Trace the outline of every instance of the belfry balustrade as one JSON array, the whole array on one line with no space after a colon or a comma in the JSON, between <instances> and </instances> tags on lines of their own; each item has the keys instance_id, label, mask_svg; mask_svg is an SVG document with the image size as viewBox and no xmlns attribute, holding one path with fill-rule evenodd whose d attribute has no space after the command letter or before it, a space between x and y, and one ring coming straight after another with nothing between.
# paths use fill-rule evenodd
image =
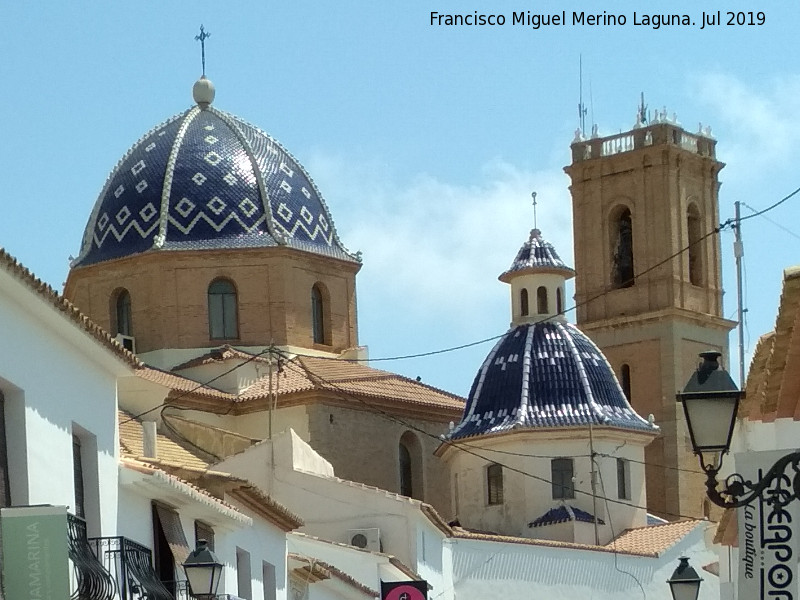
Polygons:
<instances>
[{"instance_id":1,"label":"belfry balustrade","mask_svg":"<svg viewBox=\"0 0 800 600\"><path fill-rule=\"evenodd\" d=\"M700 465L706 475L707 498L722 508L740 508L759 498L776 507L782 507L796 499L800 499L800 451L790 452L774 463L758 481L752 481L737 473L727 476L721 489L717 477L721 469L724 455L729 451L740 400L744 397L744 392L738 389L728 373L718 363L720 352L709 351L701 354L702 362L687 383L683 391L677 394L677 400L682 403L694 453L699 457Z\"/></svg>"}]
</instances>

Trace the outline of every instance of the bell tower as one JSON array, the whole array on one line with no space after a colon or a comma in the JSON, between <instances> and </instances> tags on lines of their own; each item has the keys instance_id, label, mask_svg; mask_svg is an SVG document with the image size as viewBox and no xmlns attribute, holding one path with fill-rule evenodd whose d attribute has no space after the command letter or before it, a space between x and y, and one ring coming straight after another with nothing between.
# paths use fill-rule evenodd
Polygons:
<instances>
[{"instance_id":1,"label":"bell tower","mask_svg":"<svg viewBox=\"0 0 800 600\"><path fill-rule=\"evenodd\" d=\"M671 520L684 516L706 517L710 507L705 503L704 480L693 457L684 418L674 398L694 370L698 352L715 349L727 357L728 333L736 324L723 318L720 241L714 230L719 222L718 175L724 164L715 159L715 141L707 128L690 134L664 112L644 124L640 117L632 130L611 136L584 139L579 131L571 144L572 163L564 169L571 178L576 276L577 325L603 349L634 409L641 415L652 414L663 434L646 448L646 472L648 511Z\"/></svg>"}]
</instances>

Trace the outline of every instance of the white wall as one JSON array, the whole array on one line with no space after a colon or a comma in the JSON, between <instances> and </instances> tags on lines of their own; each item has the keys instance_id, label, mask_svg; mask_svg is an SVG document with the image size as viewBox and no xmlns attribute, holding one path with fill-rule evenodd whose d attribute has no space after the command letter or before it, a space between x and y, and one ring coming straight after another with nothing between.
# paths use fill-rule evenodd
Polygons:
<instances>
[{"instance_id":1,"label":"white wall","mask_svg":"<svg viewBox=\"0 0 800 600\"><path fill-rule=\"evenodd\" d=\"M74 513L72 434L77 433L85 444L84 453L96 450L96 458L84 455L84 476L87 493L87 520L89 536L114 535L117 523L117 469L118 443L116 434L117 378L130 375L132 369L52 305L8 273L0 269L0 330L4 342L0 347L0 387L6 398L11 491L13 504L42 504L68 505Z\"/></svg>"},{"instance_id":2,"label":"white wall","mask_svg":"<svg viewBox=\"0 0 800 600\"><path fill-rule=\"evenodd\" d=\"M539 528L531 528L527 525L561 503L552 498L552 458L573 457L575 498L564 502L597 516L606 522L599 527L600 544L605 544L614 536L628 528L646 526L646 495L644 483L644 445L650 438L625 431L606 428L595 428L594 447L597 457L598 472L596 488L597 500L592 501L590 446L586 427L571 430L549 431L525 431L460 443L472 451L464 452L449 448L444 455L454 473L458 473L458 517L464 527L497 532L507 535L535 538L541 534L549 537L553 534L539 532ZM486 468L495 461L511 467L503 469L503 504L488 506ZM620 500L617 495L616 457L628 459L631 487L631 500Z\"/></svg>"},{"instance_id":3,"label":"white wall","mask_svg":"<svg viewBox=\"0 0 800 600\"><path fill-rule=\"evenodd\" d=\"M578 598L590 598L594 600L616 600L625 599L672 600L667 580L678 565L678 557L686 555L703 579L699 600L717 600L719 596L719 583L716 577L702 570L701 566L716 560L713 553L705 548L702 524L679 543L655 558L576 549L458 539L449 540L453 556L454 595L459 600L506 600L510 598L545 598L549 600L574 600Z\"/></svg>"}]
</instances>

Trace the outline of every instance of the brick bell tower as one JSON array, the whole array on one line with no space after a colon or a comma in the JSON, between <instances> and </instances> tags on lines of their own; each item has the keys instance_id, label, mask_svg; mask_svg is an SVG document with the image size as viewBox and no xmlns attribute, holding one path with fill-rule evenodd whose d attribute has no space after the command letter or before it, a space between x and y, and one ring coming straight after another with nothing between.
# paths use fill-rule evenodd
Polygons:
<instances>
[{"instance_id":1,"label":"brick bell tower","mask_svg":"<svg viewBox=\"0 0 800 600\"><path fill-rule=\"evenodd\" d=\"M707 517L709 508L704 491L704 478L693 455L682 411L674 398L696 367L699 352L713 348L728 357L728 333L736 324L722 316L720 235L705 236L719 224L718 175L724 164L715 159L715 142L708 129L690 134L664 112L643 123L642 110L633 129L613 136L584 138L578 133L571 146L572 163L564 169L571 178L576 276L577 325L604 351L634 409L641 415L652 414L663 434L645 449L648 511L673 521L681 516Z\"/></svg>"}]
</instances>

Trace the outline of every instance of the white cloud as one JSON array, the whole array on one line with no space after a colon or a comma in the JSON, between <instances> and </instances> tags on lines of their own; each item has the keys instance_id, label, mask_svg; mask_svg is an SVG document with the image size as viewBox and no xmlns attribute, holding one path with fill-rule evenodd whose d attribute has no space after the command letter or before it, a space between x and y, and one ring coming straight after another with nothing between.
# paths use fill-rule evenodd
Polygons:
<instances>
[{"instance_id":1,"label":"white cloud","mask_svg":"<svg viewBox=\"0 0 800 600\"><path fill-rule=\"evenodd\" d=\"M700 100L714 109L714 118L720 121L716 133L725 143L724 161L729 165L725 172L725 179L734 183L752 178L752 170L773 170L783 168L794 159L794 146L792 121L797 112L797 99L800 95L800 77L792 76L772 80L770 84L756 88L731 74L713 73L693 78L690 84L696 90Z\"/></svg>"},{"instance_id":2,"label":"white cloud","mask_svg":"<svg viewBox=\"0 0 800 600\"><path fill-rule=\"evenodd\" d=\"M342 241L352 250L361 250L364 255L364 266L359 277L359 297L403 298L404 310L419 319L434 319L443 325L486 317L486 312L507 301L505 285L497 283L497 276L508 267L533 226L532 189L537 191L538 226L568 262L572 260L571 208L566 176L559 170L533 172L497 159L484 166L476 184L459 185L428 174L417 174L399 182L378 165L360 165L318 156L309 165L327 198L335 198L331 206ZM498 317L507 322L506 312Z\"/></svg>"}]
</instances>

